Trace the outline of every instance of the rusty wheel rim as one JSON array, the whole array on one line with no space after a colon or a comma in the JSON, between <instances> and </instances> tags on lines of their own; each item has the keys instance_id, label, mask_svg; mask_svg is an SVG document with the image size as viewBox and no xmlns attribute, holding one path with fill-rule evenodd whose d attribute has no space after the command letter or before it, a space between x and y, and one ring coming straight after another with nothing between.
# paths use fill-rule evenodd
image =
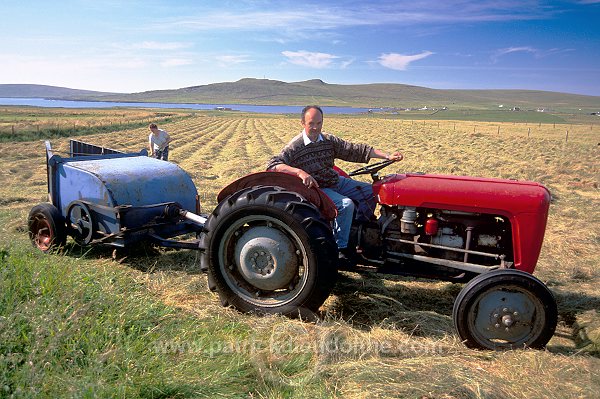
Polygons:
<instances>
[{"instance_id":1,"label":"rusty wheel rim","mask_svg":"<svg viewBox=\"0 0 600 399\"><path fill-rule=\"evenodd\" d=\"M34 243L40 250L45 251L50 250L54 237L53 232L50 224L48 220L37 215L34 219L31 230L32 238Z\"/></svg>"}]
</instances>

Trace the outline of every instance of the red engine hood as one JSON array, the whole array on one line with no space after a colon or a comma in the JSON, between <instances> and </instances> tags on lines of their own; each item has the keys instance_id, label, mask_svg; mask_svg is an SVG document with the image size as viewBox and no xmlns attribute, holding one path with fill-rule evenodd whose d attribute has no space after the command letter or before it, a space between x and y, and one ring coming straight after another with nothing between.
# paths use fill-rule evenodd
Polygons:
<instances>
[{"instance_id":1,"label":"red engine hood","mask_svg":"<svg viewBox=\"0 0 600 399\"><path fill-rule=\"evenodd\" d=\"M409 206L501 215L507 217L511 223L515 269L533 273L541 249L547 221L551 193L542 185L534 182L499 179L420 174L398 174L388 176L374 184L373 189L381 204Z\"/></svg>"},{"instance_id":2,"label":"red engine hood","mask_svg":"<svg viewBox=\"0 0 600 399\"><path fill-rule=\"evenodd\" d=\"M407 174L390 175L375 183L373 189L382 204L446 209L471 212L496 213L509 217L521 213L541 213L547 215L550 198L550 193L543 185L534 182L472 177L425 174Z\"/></svg>"}]
</instances>

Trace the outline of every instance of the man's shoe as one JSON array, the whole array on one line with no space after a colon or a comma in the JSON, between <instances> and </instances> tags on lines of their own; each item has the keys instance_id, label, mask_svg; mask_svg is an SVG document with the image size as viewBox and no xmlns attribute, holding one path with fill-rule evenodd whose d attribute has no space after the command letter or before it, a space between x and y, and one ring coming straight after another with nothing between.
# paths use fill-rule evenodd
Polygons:
<instances>
[{"instance_id":1,"label":"man's shoe","mask_svg":"<svg viewBox=\"0 0 600 399\"><path fill-rule=\"evenodd\" d=\"M355 259L354 254L350 253L352 252L346 248L343 248L339 250L338 257L338 267L342 269L345 268L349 268L355 266Z\"/></svg>"}]
</instances>

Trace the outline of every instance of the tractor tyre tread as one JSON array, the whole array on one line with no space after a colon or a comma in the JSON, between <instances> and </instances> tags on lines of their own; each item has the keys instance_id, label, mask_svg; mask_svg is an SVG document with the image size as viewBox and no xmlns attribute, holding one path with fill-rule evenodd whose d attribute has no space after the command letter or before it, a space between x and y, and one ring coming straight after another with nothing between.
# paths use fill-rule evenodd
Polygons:
<instances>
[{"instance_id":1,"label":"tractor tyre tread","mask_svg":"<svg viewBox=\"0 0 600 399\"><path fill-rule=\"evenodd\" d=\"M322 217L317 207L297 193L275 186L255 186L240 190L219 203L205 224L205 232L201 240L201 245L205 250L209 276L209 280L219 294L221 301L225 306L230 305L244 312L269 313L285 314L292 317L316 311L330 294L337 277L337 249L330 226ZM228 285L221 273L218 258L218 245L224 230L236 217L246 212L250 212L284 218L299 231L295 233L304 236L308 244L304 248L312 253L310 257L313 261L310 283L293 301L278 306L264 307L248 302L234 292Z\"/></svg>"}]
</instances>

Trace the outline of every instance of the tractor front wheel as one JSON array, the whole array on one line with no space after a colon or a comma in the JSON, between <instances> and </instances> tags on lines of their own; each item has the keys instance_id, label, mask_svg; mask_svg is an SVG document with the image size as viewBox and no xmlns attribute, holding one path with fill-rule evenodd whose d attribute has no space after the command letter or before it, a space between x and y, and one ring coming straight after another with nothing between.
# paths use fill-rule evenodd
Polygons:
<instances>
[{"instance_id":1,"label":"tractor front wheel","mask_svg":"<svg viewBox=\"0 0 600 399\"><path fill-rule=\"evenodd\" d=\"M205 245L209 262L208 267L209 278L219 294L223 305L230 305L243 312L272 313L303 317L318 309L329 295L336 279L337 249L329 224L322 219L317 208L298 194L273 186L258 186L241 190L222 201L211 214L205 225Z\"/></svg>"},{"instance_id":2,"label":"tractor front wheel","mask_svg":"<svg viewBox=\"0 0 600 399\"><path fill-rule=\"evenodd\" d=\"M461 291L455 301L453 311L454 324L459 336L469 348L499 350L525 348L543 348L553 335L557 324L557 304L550 290L539 280L530 274L522 271L507 269L500 269L479 275L468 283Z\"/></svg>"}]
</instances>

